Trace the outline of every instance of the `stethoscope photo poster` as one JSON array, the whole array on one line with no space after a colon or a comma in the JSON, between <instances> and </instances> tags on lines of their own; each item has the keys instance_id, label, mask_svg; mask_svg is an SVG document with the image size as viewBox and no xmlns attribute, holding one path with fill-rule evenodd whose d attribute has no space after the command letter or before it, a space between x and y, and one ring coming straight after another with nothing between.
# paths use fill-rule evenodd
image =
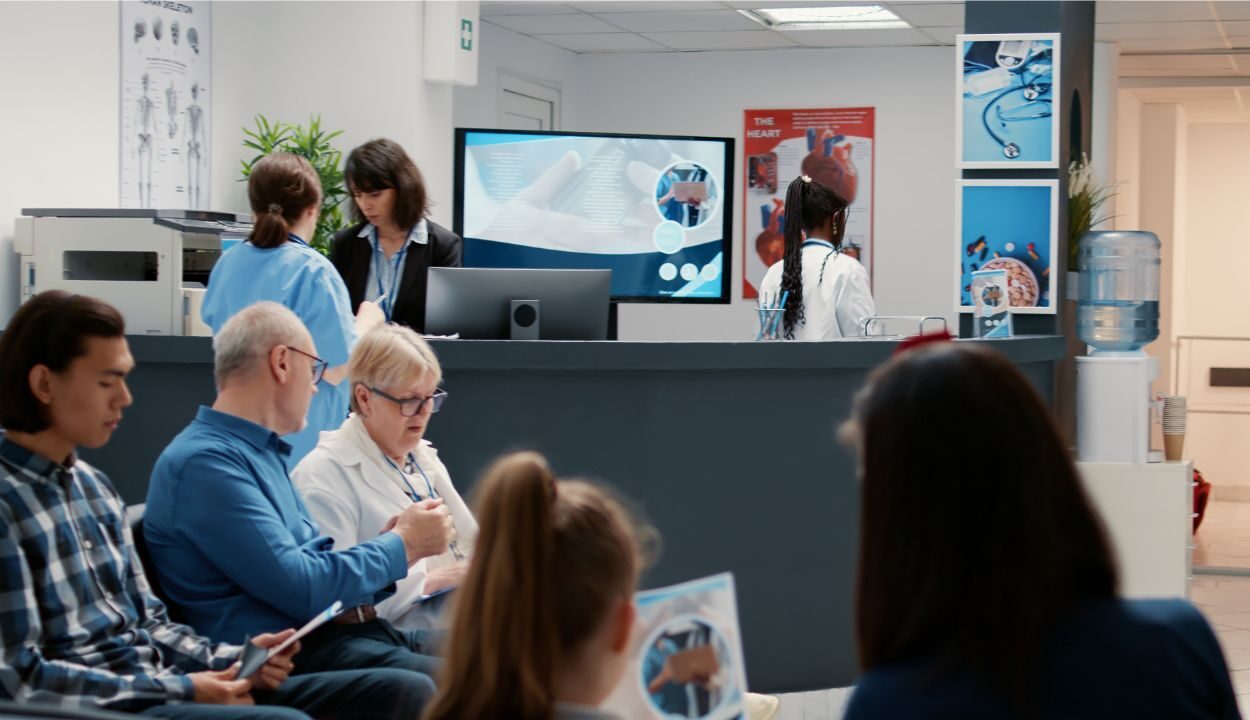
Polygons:
<instances>
[{"instance_id":1,"label":"stethoscope photo poster","mask_svg":"<svg viewBox=\"0 0 1250 720\"><path fill-rule=\"evenodd\" d=\"M957 43L959 53L957 71L959 98L957 116L960 165L966 168L1057 168L1059 89L1054 86L1059 73L1059 34L1015 34L1011 35L959 35Z\"/></svg>"}]
</instances>

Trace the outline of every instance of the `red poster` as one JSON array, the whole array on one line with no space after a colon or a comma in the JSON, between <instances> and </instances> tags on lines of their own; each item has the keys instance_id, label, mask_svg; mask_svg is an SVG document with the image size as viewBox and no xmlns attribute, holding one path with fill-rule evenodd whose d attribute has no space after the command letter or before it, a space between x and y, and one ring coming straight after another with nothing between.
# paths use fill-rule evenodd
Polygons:
<instances>
[{"instance_id":1,"label":"red poster","mask_svg":"<svg viewBox=\"0 0 1250 720\"><path fill-rule=\"evenodd\" d=\"M744 114L744 237L743 288L744 298L756 298L759 284L770 266L781 261L784 252L783 229L785 195L790 182L804 174L832 189L852 204L843 244L844 253L860 260L872 275L874 143L875 108L862 108L766 110L746 110Z\"/></svg>"}]
</instances>

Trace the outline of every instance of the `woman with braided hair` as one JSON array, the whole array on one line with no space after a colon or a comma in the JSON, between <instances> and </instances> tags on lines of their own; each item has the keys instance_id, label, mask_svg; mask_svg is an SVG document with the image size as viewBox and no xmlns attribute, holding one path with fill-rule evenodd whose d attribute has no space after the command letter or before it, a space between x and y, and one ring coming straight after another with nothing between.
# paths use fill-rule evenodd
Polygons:
<instances>
[{"instance_id":1,"label":"woman with braided hair","mask_svg":"<svg viewBox=\"0 0 1250 720\"><path fill-rule=\"evenodd\" d=\"M849 213L849 204L832 190L804 175L792 181L787 192L784 230L784 258L770 267L760 286L760 292L787 298L781 324L781 334L785 339L817 341L862 335L862 319L875 315L875 306L870 292L868 274L862 263L840 252Z\"/></svg>"}]
</instances>

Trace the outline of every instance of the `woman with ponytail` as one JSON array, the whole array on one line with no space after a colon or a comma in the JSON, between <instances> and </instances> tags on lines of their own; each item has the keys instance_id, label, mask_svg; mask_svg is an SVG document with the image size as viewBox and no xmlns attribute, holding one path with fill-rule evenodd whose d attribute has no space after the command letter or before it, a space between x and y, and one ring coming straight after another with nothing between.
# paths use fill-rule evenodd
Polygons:
<instances>
[{"instance_id":1,"label":"woman with ponytail","mask_svg":"<svg viewBox=\"0 0 1250 720\"><path fill-rule=\"evenodd\" d=\"M480 530L471 569L454 602L454 622L446 647L446 660L439 693L423 720L588 720L612 717L595 709L613 690L624 673L635 614L632 598L641 565L639 534L628 513L606 491L585 482L557 480L541 455L520 452L495 462L478 486L476 509Z\"/></svg>"},{"instance_id":2,"label":"woman with ponytail","mask_svg":"<svg viewBox=\"0 0 1250 720\"><path fill-rule=\"evenodd\" d=\"M862 323L864 318L875 315L875 307L870 291L867 270L856 260L841 253L841 246L849 213L849 204L832 190L804 175L790 183L785 202L784 243L784 259L770 267L760 286L760 293L787 298L781 324L783 338L795 340L830 340L863 334Z\"/></svg>"},{"instance_id":3,"label":"woman with ponytail","mask_svg":"<svg viewBox=\"0 0 1250 720\"><path fill-rule=\"evenodd\" d=\"M202 319L216 334L235 313L260 301L275 301L293 310L310 332L319 355L329 366L310 405L305 429L283 439L292 445L290 467L315 447L320 432L339 428L348 414L349 392L345 380L347 360L357 337L386 319L375 303L363 302L354 318L345 285L330 261L307 244L316 228L322 193L318 175L305 158L289 153L274 153L260 160L253 168L248 181L248 195L255 222L248 241L223 254L213 269L201 311Z\"/></svg>"}]
</instances>

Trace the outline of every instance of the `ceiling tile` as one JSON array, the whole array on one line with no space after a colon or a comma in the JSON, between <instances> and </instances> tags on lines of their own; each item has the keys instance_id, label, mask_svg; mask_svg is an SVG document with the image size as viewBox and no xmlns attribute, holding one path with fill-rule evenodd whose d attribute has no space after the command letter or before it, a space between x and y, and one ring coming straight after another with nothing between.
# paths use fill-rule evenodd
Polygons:
<instances>
[{"instance_id":1,"label":"ceiling tile","mask_svg":"<svg viewBox=\"0 0 1250 720\"><path fill-rule=\"evenodd\" d=\"M1167 68L1121 68L1120 77L1236 77L1239 73L1229 69L1219 69Z\"/></svg>"},{"instance_id":2,"label":"ceiling tile","mask_svg":"<svg viewBox=\"0 0 1250 720\"><path fill-rule=\"evenodd\" d=\"M1140 1L1136 0L1100 0L1096 5L1096 23L1162 23L1192 21L1210 21L1214 19L1206 2L1191 0Z\"/></svg>"},{"instance_id":3,"label":"ceiling tile","mask_svg":"<svg viewBox=\"0 0 1250 720\"><path fill-rule=\"evenodd\" d=\"M922 31L941 44L946 45L954 45L956 42L956 36L965 32L963 26L945 27L923 28Z\"/></svg>"},{"instance_id":4,"label":"ceiling tile","mask_svg":"<svg viewBox=\"0 0 1250 720\"><path fill-rule=\"evenodd\" d=\"M1230 35L1228 39L1232 47L1237 48L1250 48L1250 36L1234 36Z\"/></svg>"},{"instance_id":5,"label":"ceiling tile","mask_svg":"<svg viewBox=\"0 0 1250 720\"><path fill-rule=\"evenodd\" d=\"M1217 49L1225 48L1223 40L1217 37L1207 37L1205 38L1166 38L1132 39L1116 41L1122 52L1129 53L1137 52Z\"/></svg>"},{"instance_id":6,"label":"ceiling tile","mask_svg":"<svg viewBox=\"0 0 1250 720\"><path fill-rule=\"evenodd\" d=\"M939 43L920 30L908 28L903 29L853 30L811 30L780 32L805 47L854 47L935 45Z\"/></svg>"},{"instance_id":7,"label":"ceiling tile","mask_svg":"<svg viewBox=\"0 0 1250 720\"><path fill-rule=\"evenodd\" d=\"M869 0L862 2L842 2L823 0L726 0L726 4L732 8L741 9L782 8L825 7L833 5L877 4Z\"/></svg>"},{"instance_id":8,"label":"ceiling tile","mask_svg":"<svg viewBox=\"0 0 1250 720\"><path fill-rule=\"evenodd\" d=\"M493 0L480 3L480 17L490 17L506 15L554 14L573 12L573 8L569 4L552 2L530 2L526 0Z\"/></svg>"},{"instance_id":9,"label":"ceiling tile","mask_svg":"<svg viewBox=\"0 0 1250 720\"><path fill-rule=\"evenodd\" d=\"M890 9L914 27L943 27L962 26L964 22L964 5L959 3L916 4L900 3L888 3Z\"/></svg>"},{"instance_id":10,"label":"ceiling tile","mask_svg":"<svg viewBox=\"0 0 1250 720\"><path fill-rule=\"evenodd\" d=\"M540 33L551 34L569 34L576 33L621 32L622 30L585 13L571 13L570 14L538 15L494 16L489 18L491 22L521 33L531 35Z\"/></svg>"},{"instance_id":11,"label":"ceiling tile","mask_svg":"<svg viewBox=\"0 0 1250 720\"><path fill-rule=\"evenodd\" d=\"M1146 39L1160 37L1182 37L1186 38L1205 37L1220 37L1216 21L1209 22L1131 23L1104 24L1097 27L1096 37L1100 40Z\"/></svg>"},{"instance_id":12,"label":"ceiling tile","mask_svg":"<svg viewBox=\"0 0 1250 720\"><path fill-rule=\"evenodd\" d=\"M798 46L796 42L776 32L736 31L724 32L671 32L645 33L647 38L672 48L685 51L706 50L733 50L778 48Z\"/></svg>"},{"instance_id":13,"label":"ceiling tile","mask_svg":"<svg viewBox=\"0 0 1250 720\"><path fill-rule=\"evenodd\" d=\"M1223 22L1225 33L1229 36L1240 36L1238 37L1250 36L1250 21L1243 20L1241 21L1229 21Z\"/></svg>"},{"instance_id":14,"label":"ceiling tile","mask_svg":"<svg viewBox=\"0 0 1250 720\"><path fill-rule=\"evenodd\" d=\"M1223 70L1233 71L1227 55L1203 55L1201 56L1121 56L1120 61L1120 70L1165 69L1184 69Z\"/></svg>"},{"instance_id":15,"label":"ceiling tile","mask_svg":"<svg viewBox=\"0 0 1250 720\"><path fill-rule=\"evenodd\" d=\"M1250 20L1250 2L1242 1L1238 2L1215 2L1211 3L1215 10L1218 17L1222 20Z\"/></svg>"},{"instance_id":16,"label":"ceiling tile","mask_svg":"<svg viewBox=\"0 0 1250 720\"><path fill-rule=\"evenodd\" d=\"M637 32L671 32L690 31L698 32L711 31L750 30L766 31L767 28L736 11L721 10L686 12L617 13L597 14L596 17L626 30Z\"/></svg>"},{"instance_id":17,"label":"ceiling tile","mask_svg":"<svg viewBox=\"0 0 1250 720\"><path fill-rule=\"evenodd\" d=\"M583 33L581 34L564 34L536 35L535 38L578 53L633 52L666 52L669 48L632 33Z\"/></svg>"},{"instance_id":18,"label":"ceiling tile","mask_svg":"<svg viewBox=\"0 0 1250 720\"><path fill-rule=\"evenodd\" d=\"M618 13L637 13L714 10L728 8L723 2L707 0L681 1L659 0L624 0L620 1L606 0L592 0L594 1L570 3L574 8L593 14Z\"/></svg>"}]
</instances>

